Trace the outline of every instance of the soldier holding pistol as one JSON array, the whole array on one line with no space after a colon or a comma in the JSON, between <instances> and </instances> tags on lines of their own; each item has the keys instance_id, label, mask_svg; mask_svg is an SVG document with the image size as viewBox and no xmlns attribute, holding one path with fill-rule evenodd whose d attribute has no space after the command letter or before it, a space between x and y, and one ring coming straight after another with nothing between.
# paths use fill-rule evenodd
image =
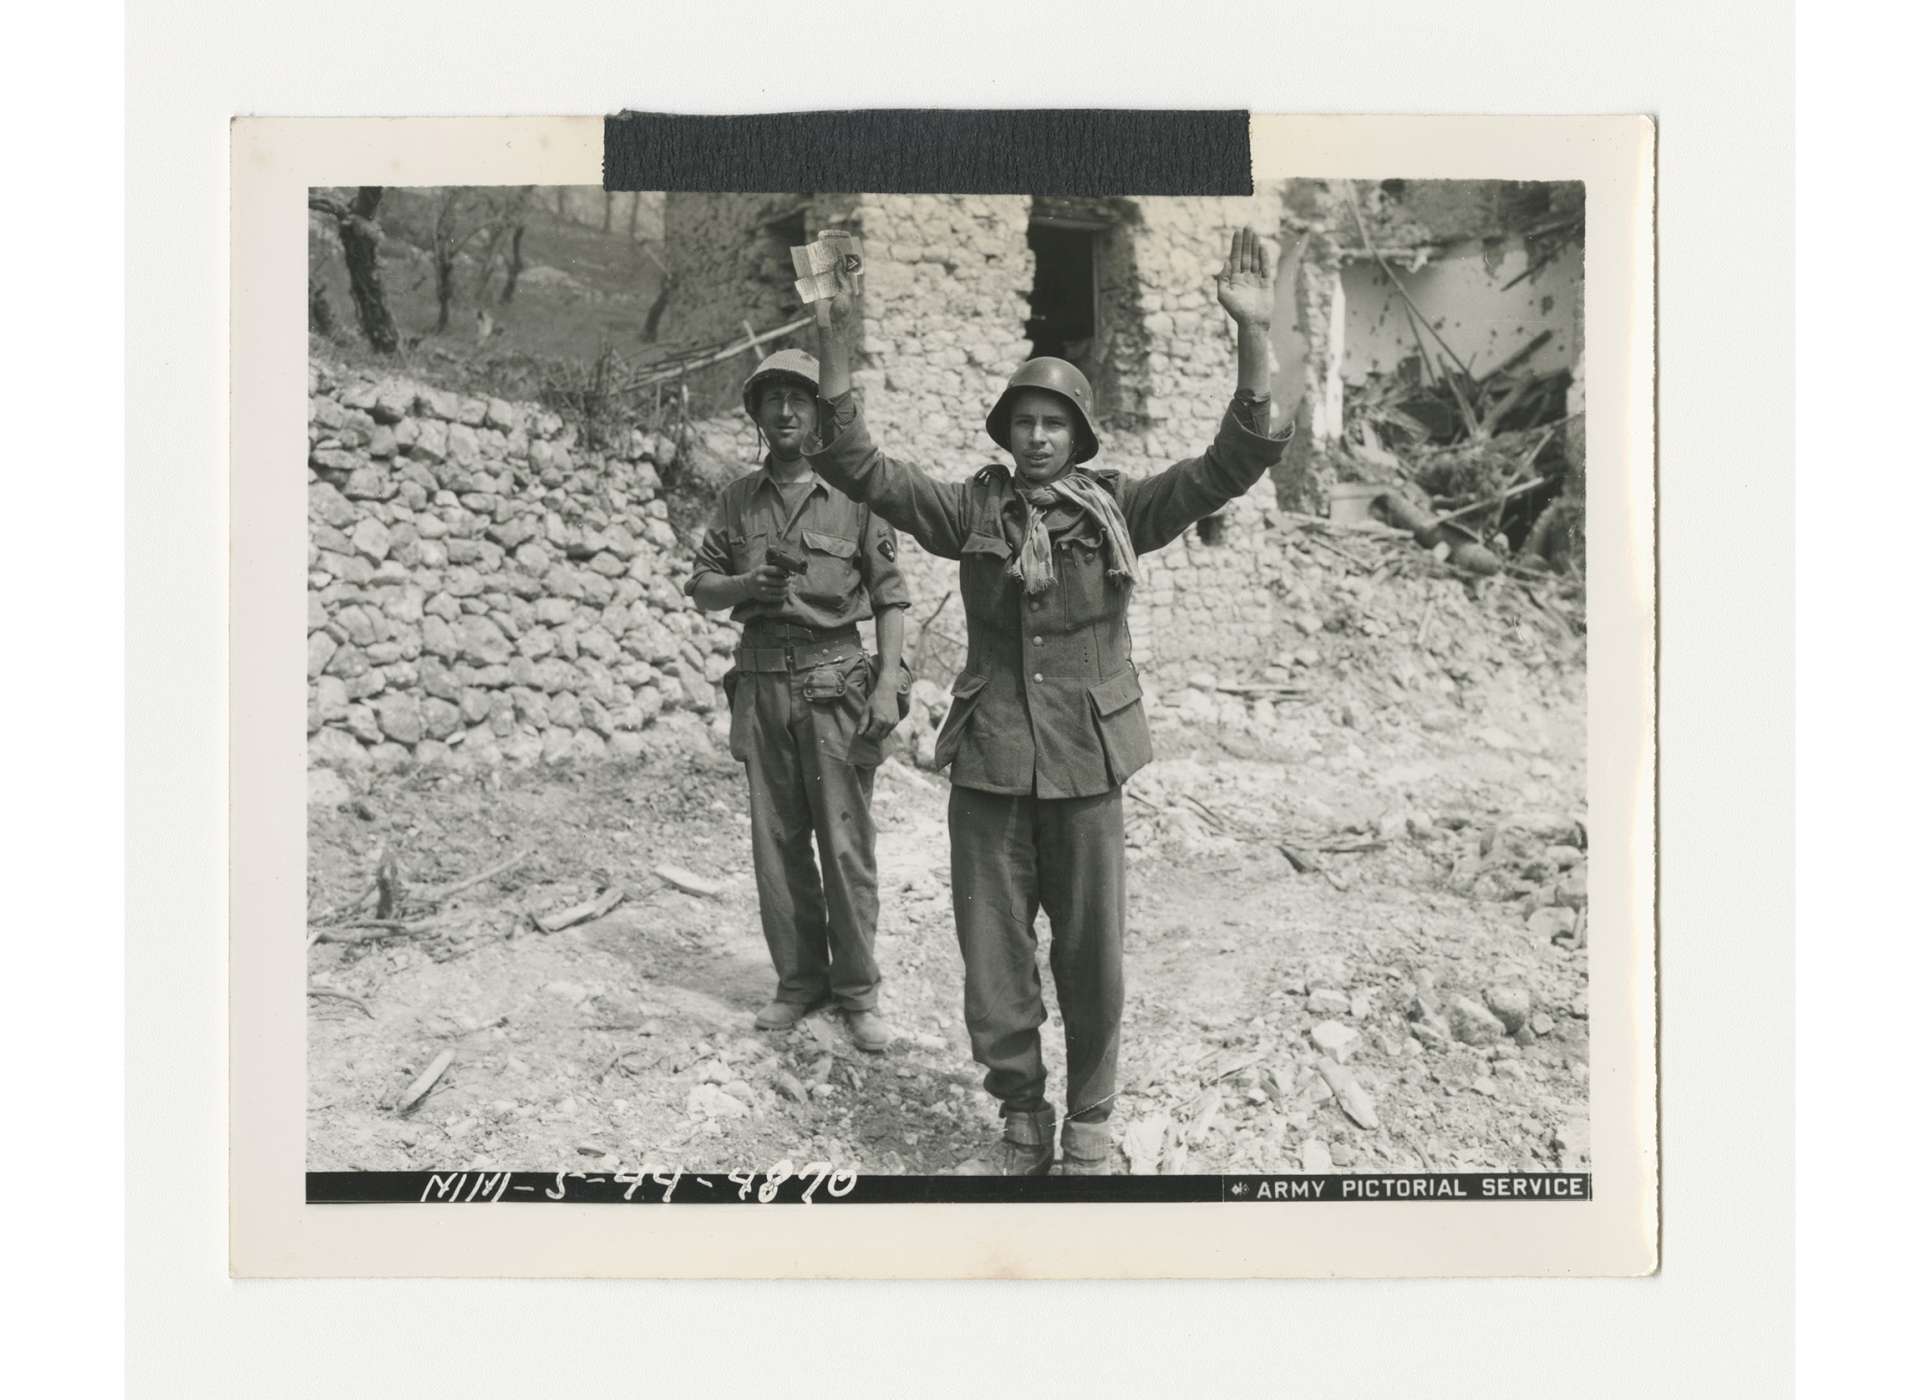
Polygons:
<instances>
[{"instance_id":1,"label":"soldier holding pistol","mask_svg":"<svg viewBox=\"0 0 1920 1400\"><path fill-rule=\"evenodd\" d=\"M818 369L811 354L784 349L763 360L744 386L745 407L770 446L762 468L723 487L685 591L704 610L728 609L744 629L734 668L726 677L732 755L745 764L750 788L752 847L763 929L778 981L773 999L755 1017L760 1029L786 1029L828 1001L842 1009L855 1045L869 1053L885 1050L891 1035L879 1013L880 972L873 952L879 909L871 790L882 741L903 716L908 683L901 655L908 591L898 569L896 538L890 525L815 476L800 450L818 422ZM877 660L864 654L856 623L875 618Z\"/></svg>"}]
</instances>

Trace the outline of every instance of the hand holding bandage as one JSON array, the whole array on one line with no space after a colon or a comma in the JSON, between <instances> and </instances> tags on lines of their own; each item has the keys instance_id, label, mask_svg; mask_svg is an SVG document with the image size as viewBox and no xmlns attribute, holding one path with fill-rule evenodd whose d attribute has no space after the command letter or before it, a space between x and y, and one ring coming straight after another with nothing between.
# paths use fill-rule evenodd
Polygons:
<instances>
[{"instance_id":1,"label":"hand holding bandage","mask_svg":"<svg viewBox=\"0 0 1920 1400\"><path fill-rule=\"evenodd\" d=\"M861 295L863 270L862 243L858 237L842 229L823 230L815 242L789 249L796 274L796 289L804 302L814 305L817 323L824 327L829 324L835 307L843 298L857 298Z\"/></svg>"}]
</instances>

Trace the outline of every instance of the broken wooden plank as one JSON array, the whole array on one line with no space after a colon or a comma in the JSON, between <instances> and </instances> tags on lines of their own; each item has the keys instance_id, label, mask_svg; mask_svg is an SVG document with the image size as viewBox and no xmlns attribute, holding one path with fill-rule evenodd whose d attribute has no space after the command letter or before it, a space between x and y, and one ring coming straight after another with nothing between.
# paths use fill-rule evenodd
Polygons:
<instances>
[{"instance_id":1,"label":"broken wooden plank","mask_svg":"<svg viewBox=\"0 0 1920 1400\"><path fill-rule=\"evenodd\" d=\"M1307 856L1298 849L1284 842L1278 842L1278 847L1282 854L1298 873L1311 873L1320 875L1337 890L1343 893L1347 892L1348 886L1327 867Z\"/></svg>"},{"instance_id":2,"label":"broken wooden plank","mask_svg":"<svg viewBox=\"0 0 1920 1400\"><path fill-rule=\"evenodd\" d=\"M617 885L604 891L595 898L546 915L535 916L533 922L542 932L550 934L575 925L602 918L625 899L626 891Z\"/></svg>"},{"instance_id":3,"label":"broken wooden plank","mask_svg":"<svg viewBox=\"0 0 1920 1400\"><path fill-rule=\"evenodd\" d=\"M521 864L533 854L533 848L527 848L501 862L474 875L435 890L419 892L418 899L427 904L438 904L456 894L495 878L511 870Z\"/></svg>"},{"instance_id":4,"label":"broken wooden plank","mask_svg":"<svg viewBox=\"0 0 1920 1400\"><path fill-rule=\"evenodd\" d=\"M430 1092L452 1063L454 1057L452 1050L443 1050L430 1064L407 1088L395 1102L394 1109L395 1114L406 1114Z\"/></svg>"},{"instance_id":5,"label":"broken wooden plank","mask_svg":"<svg viewBox=\"0 0 1920 1400\"><path fill-rule=\"evenodd\" d=\"M335 1000L345 1003L355 1008L370 1019L375 1015L363 1000L350 994L329 988L309 986L306 991L307 997Z\"/></svg>"},{"instance_id":6,"label":"broken wooden plank","mask_svg":"<svg viewBox=\"0 0 1920 1400\"><path fill-rule=\"evenodd\" d=\"M477 911L462 910L409 921L393 920L368 920L345 923L312 931L309 940L309 946L316 942L347 943L369 942L429 932L455 924L474 916Z\"/></svg>"},{"instance_id":7,"label":"broken wooden plank","mask_svg":"<svg viewBox=\"0 0 1920 1400\"><path fill-rule=\"evenodd\" d=\"M710 898L717 898L723 889L721 885L679 867L665 864L654 867L654 874L664 882L684 892Z\"/></svg>"},{"instance_id":8,"label":"broken wooden plank","mask_svg":"<svg viewBox=\"0 0 1920 1400\"><path fill-rule=\"evenodd\" d=\"M1469 504L1435 517L1434 525L1445 525L1460 518L1499 504L1512 497L1537 488L1546 484L1544 478L1536 478L1508 488L1496 495Z\"/></svg>"}]
</instances>

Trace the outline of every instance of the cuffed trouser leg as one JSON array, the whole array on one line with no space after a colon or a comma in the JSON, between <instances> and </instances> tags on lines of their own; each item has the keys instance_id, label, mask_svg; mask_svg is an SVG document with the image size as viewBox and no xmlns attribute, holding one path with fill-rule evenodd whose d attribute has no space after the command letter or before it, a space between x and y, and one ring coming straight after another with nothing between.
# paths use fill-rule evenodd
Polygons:
<instances>
[{"instance_id":1,"label":"cuffed trouser leg","mask_svg":"<svg viewBox=\"0 0 1920 1400\"><path fill-rule=\"evenodd\" d=\"M965 969L965 1014L975 1060L987 1068L985 1088L1002 1102L1003 1112L1033 1110L1044 1104L1046 1076L1038 1031L1045 1018L1033 922L1040 907L1046 908L1053 933L1051 960L1068 1047L1068 1115L1078 1121L1102 1123L1110 1113L1115 1090L1124 986L1122 971L1125 907L1123 806L1120 789L1087 798L1047 799L986 793L955 786L950 793L949 818L956 923Z\"/></svg>"}]
</instances>

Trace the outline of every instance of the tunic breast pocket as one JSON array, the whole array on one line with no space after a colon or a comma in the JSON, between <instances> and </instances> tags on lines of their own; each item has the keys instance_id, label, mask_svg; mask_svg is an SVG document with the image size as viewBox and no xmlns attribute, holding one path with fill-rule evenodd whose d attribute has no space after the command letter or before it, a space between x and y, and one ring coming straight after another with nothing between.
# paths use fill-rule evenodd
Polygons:
<instances>
[{"instance_id":1,"label":"tunic breast pocket","mask_svg":"<svg viewBox=\"0 0 1920 1400\"><path fill-rule=\"evenodd\" d=\"M1108 577L1106 551L1100 543L1077 540L1063 541L1056 552L1055 563L1060 579L1067 623L1075 626L1119 615L1126 608L1131 582Z\"/></svg>"},{"instance_id":2,"label":"tunic breast pocket","mask_svg":"<svg viewBox=\"0 0 1920 1400\"><path fill-rule=\"evenodd\" d=\"M831 605L841 603L851 595L857 583L856 558L858 546L855 540L811 530L802 531L808 562L807 572L795 582L796 593L807 600Z\"/></svg>"},{"instance_id":3,"label":"tunic breast pocket","mask_svg":"<svg viewBox=\"0 0 1920 1400\"><path fill-rule=\"evenodd\" d=\"M967 537L962 546L960 567L963 602L968 611L978 615L987 615L999 605L1011 585L1005 574L1011 548L1001 536L988 534L974 534Z\"/></svg>"}]
</instances>

